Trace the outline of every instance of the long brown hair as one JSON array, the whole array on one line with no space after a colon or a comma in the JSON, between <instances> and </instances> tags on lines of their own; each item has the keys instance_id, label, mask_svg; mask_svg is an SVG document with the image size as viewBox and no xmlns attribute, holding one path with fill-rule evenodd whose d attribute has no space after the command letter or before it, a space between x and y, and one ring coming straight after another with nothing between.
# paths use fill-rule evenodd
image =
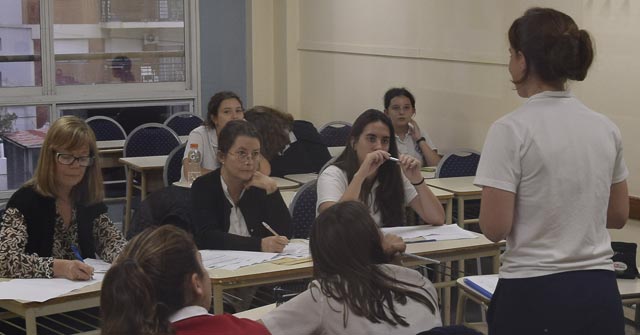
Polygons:
<instances>
[{"instance_id":1,"label":"long brown hair","mask_svg":"<svg viewBox=\"0 0 640 335\"><path fill-rule=\"evenodd\" d=\"M173 334L168 317L183 307L194 304L196 299L193 295L189 280L194 273L205 277L197 255L198 251L190 235L180 228L168 224L155 228L149 228L133 238L124 249L105 276L102 286L100 303L103 322L102 331L103 335Z\"/></svg>"},{"instance_id":2,"label":"long brown hair","mask_svg":"<svg viewBox=\"0 0 640 335\"><path fill-rule=\"evenodd\" d=\"M310 234L310 249L314 265L314 277L320 284L320 289L323 294L345 304L349 311L374 323L386 322L392 325L409 326L402 315L396 312L394 303L406 304L408 297L424 305L434 314L436 309L432 301L438 301L420 286L398 280L386 273L378 265L389 261L389 256L385 255L381 243L381 233L364 205L356 201L347 201L338 203L322 212L315 221ZM347 309L345 309L343 320L346 328ZM419 288L420 293L403 287Z\"/></svg>"},{"instance_id":3,"label":"long brown hair","mask_svg":"<svg viewBox=\"0 0 640 335\"><path fill-rule=\"evenodd\" d=\"M293 125L293 117L287 113L281 112L272 108L264 106L255 106L245 112L245 119L254 125L260 134L262 139L262 148L261 153L267 160L271 160L279 154L284 149L286 145L290 143L289 133L292 129Z\"/></svg>"},{"instance_id":4,"label":"long brown hair","mask_svg":"<svg viewBox=\"0 0 640 335\"><path fill-rule=\"evenodd\" d=\"M379 184L376 190L375 199L373 209L381 211L381 220L383 226L399 226L404 224L405 219L404 206L405 198L402 175L399 165L391 161L387 161L380 166L375 177ZM348 182L351 182L360 165L354 145L359 139L368 123L381 122L388 127L390 133L389 152L391 156L398 157L398 152L393 125L388 116L379 110L369 109L362 113L354 122L345 150L337 158L334 165L346 172ZM367 181L363 183L360 193L360 200L367 205L373 184Z\"/></svg>"},{"instance_id":5,"label":"long brown hair","mask_svg":"<svg viewBox=\"0 0 640 335\"><path fill-rule=\"evenodd\" d=\"M64 150L74 151L85 145L89 146L89 155L94 158L92 165L86 168L83 178L71 191L71 197L75 202L87 205L101 202L104 198L104 189L101 168L97 156L97 148L95 134L83 120L74 116L63 116L55 121L48 130L40 152L37 166L33 178L25 184L34 186L37 192L45 196L56 197L56 157L57 151Z\"/></svg>"}]
</instances>

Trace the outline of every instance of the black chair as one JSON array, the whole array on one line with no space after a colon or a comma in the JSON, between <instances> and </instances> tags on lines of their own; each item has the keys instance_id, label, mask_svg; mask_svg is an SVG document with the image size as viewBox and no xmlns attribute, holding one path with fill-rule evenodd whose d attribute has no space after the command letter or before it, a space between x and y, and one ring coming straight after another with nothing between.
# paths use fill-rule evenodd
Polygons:
<instances>
[{"instance_id":1,"label":"black chair","mask_svg":"<svg viewBox=\"0 0 640 335\"><path fill-rule=\"evenodd\" d=\"M458 177L465 176L475 176L480 157L480 152L470 149L459 149L446 155L441 159L437 167L435 177L438 178Z\"/></svg>"},{"instance_id":2,"label":"black chair","mask_svg":"<svg viewBox=\"0 0 640 335\"><path fill-rule=\"evenodd\" d=\"M159 123L148 123L137 127L131 132L124 143L123 152L124 157L158 156L163 155L167 155L182 142L176 133L168 127Z\"/></svg>"},{"instance_id":3,"label":"black chair","mask_svg":"<svg viewBox=\"0 0 640 335\"><path fill-rule=\"evenodd\" d=\"M126 133L120 124L112 118L104 116L94 116L89 118L85 121L93 131L95 134L97 141L122 140L126 139Z\"/></svg>"},{"instance_id":4,"label":"black chair","mask_svg":"<svg viewBox=\"0 0 640 335\"><path fill-rule=\"evenodd\" d=\"M182 113L177 113L169 117L164 123L167 126L176 132L180 136L187 136L194 129L199 126L203 124L203 120L200 116L187 112L180 112Z\"/></svg>"},{"instance_id":5,"label":"black chair","mask_svg":"<svg viewBox=\"0 0 640 335\"><path fill-rule=\"evenodd\" d=\"M172 150L169 154L163 170L163 176L164 186L166 187L170 186L173 182L181 180L182 168L182 164L184 153L186 147L186 143L182 143L177 147Z\"/></svg>"},{"instance_id":6,"label":"black chair","mask_svg":"<svg viewBox=\"0 0 640 335\"><path fill-rule=\"evenodd\" d=\"M300 238L307 239L309 236L311 227L315 220L316 216L317 188L317 180L313 180L304 184L296 193L289 207L292 219L293 229L292 238Z\"/></svg>"},{"instance_id":7,"label":"black chair","mask_svg":"<svg viewBox=\"0 0 640 335\"><path fill-rule=\"evenodd\" d=\"M193 233L192 224L192 215L190 189L172 185L156 191L149 195L146 199L142 201L132 220L131 226L126 236L129 240L148 227L159 226L165 224L172 224L181 228L188 232Z\"/></svg>"},{"instance_id":8,"label":"black chair","mask_svg":"<svg viewBox=\"0 0 640 335\"><path fill-rule=\"evenodd\" d=\"M350 123L343 121L332 121L320 127L319 132L325 144L329 147L335 147L346 146L352 127Z\"/></svg>"}]
</instances>

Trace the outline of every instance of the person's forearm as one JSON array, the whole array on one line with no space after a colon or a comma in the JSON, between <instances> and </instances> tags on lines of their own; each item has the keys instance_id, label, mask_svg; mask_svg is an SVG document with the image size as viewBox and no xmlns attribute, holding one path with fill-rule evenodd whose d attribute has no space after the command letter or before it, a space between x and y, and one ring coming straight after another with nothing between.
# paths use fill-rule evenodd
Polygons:
<instances>
[{"instance_id":1,"label":"person's forearm","mask_svg":"<svg viewBox=\"0 0 640 335\"><path fill-rule=\"evenodd\" d=\"M415 186L417 193L418 191L419 205L421 210L417 211L424 222L434 225L440 225L444 224L445 220L445 215L443 207L440 202L437 198L430 190L424 181L419 185Z\"/></svg>"},{"instance_id":2,"label":"person's forearm","mask_svg":"<svg viewBox=\"0 0 640 335\"><path fill-rule=\"evenodd\" d=\"M430 148L426 141L421 141L419 145L420 149L425 160L427 166L436 166L439 162L441 158L432 148Z\"/></svg>"},{"instance_id":3,"label":"person's forearm","mask_svg":"<svg viewBox=\"0 0 640 335\"><path fill-rule=\"evenodd\" d=\"M360 193L362 186L363 182L365 181L366 177L358 173L356 173L343 194L339 201L339 202L348 201L359 201Z\"/></svg>"}]
</instances>

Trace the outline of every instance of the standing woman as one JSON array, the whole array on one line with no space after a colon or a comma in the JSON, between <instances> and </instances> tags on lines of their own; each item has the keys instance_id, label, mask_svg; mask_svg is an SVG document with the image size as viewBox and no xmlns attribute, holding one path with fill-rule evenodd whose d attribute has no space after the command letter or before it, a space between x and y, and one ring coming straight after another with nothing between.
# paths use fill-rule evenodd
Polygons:
<instances>
[{"instance_id":1,"label":"standing woman","mask_svg":"<svg viewBox=\"0 0 640 335\"><path fill-rule=\"evenodd\" d=\"M317 207L319 213L339 202L353 200L362 202L367 206L376 223L380 226L402 226L405 222L405 207L410 206L427 224L440 225L444 224L445 217L443 207L425 183L420 171L421 163L416 159L408 155L398 155L393 127L389 118L383 113L374 109L369 109L361 114L355 121L346 148L332 165L326 168L318 178L317 188L318 192ZM390 160L392 156L397 162Z\"/></svg>"},{"instance_id":2,"label":"standing woman","mask_svg":"<svg viewBox=\"0 0 640 335\"><path fill-rule=\"evenodd\" d=\"M82 258L93 258L97 255L106 262L112 262L120 252L126 243L121 233L113 224L107 214L107 208L103 202L104 193L100 166L96 157L97 152L95 135L83 120L72 116L65 116L55 121L48 131L42 147L34 176L14 193L7 204L0 231L0 277L23 278L47 278L60 277L76 280L89 280L94 269L77 259L73 249L77 248Z\"/></svg>"},{"instance_id":3,"label":"standing woman","mask_svg":"<svg viewBox=\"0 0 640 335\"><path fill-rule=\"evenodd\" d=\"M398 236L395 244L387 244L390 240L382 237L382 233L368 214L368 210L361 202L347 201L335 205L319 215L311 230L309 247L313 261L314 280L306 291L264 316L262 321L272 334L415 334L441 325L436 292L431 282L415 270L389 263L394 253L403 251L407 247Z\"/></svg>"},{"instance_id":4,"label":"standing woman","mask_svg":"<svg viewBox=\"0 0 640 335\"><path fill-rule=\"evenodd\" d=\"M481 231L492 241L507 240L506 250L502 257L499 281L488 312L489 334L624 334L624 323L620 297L611 259L613 255L607 228L623 228L628 217L627 169L622 156L622 142L619 129L606 117L591 110L566 89L567 80L583 81L593 60L593 46L590 36L567 15L549 8L531 8L514 21L509 31L510 53L509 71L519 95L528 99L522 106L495 122L489 130L474 183L483 187L480 220Z\"/></svg>"},{"instance_id":5,"label":"standing woman","mask_svg":"<svg viewBox=\"0 0 640 335\"><path fill-rule=\"evenodd\" d=\"M149 335L182 335L205 334L230 335L240 334L265 335L270 334L261 324L250 320L237 318L231 315L212 315L208 313L211 303L211 283L207 272L203 267L200 254L192 239L185 231L170 224L154 228L149 228L133 238L104 277L102 286L100 304L102 316L102 335Z\"/></svg>"},{"instance_id":6,"label":"standing woman","mask_svg":"<svg viewBox=\"0 0 640 335\"><path fill-rule=\"evenodd\" d=\"M291 231L291 218L287 207L273 179L257 171L261 156L261 141L256 129L246 121L235 120L229 122L220 133L217 157L221 164L221 167L197 179L193 183L191 191L194 214L193 219L196 243L200 249L224 249L272 252L281 252L286 245ZM274 236L262 223L267 224L281 236Z\"/></svg>"},{"instance_id":7,"label":"standing woman","mask_svg":"<svg viewBox=\"0 0 640 335\"><path fill-rule=\"evenodd\" d=\"M441 158L438 154L432 141L426 132L420 128L414 118L416 112L415 105L415 99L412 93L405 88L391 88L384 94L384 112L388 115L392 122L396 136L397 145L400 153L410 155L422 162L427 166L437 166Z\"/></svg>"},{"instance_id":8,"label":"standing woman","mask_svg":"<svg viewBox=\"0 0 640 335\"><path fill-rule=\"evenodd\" d=\"M240 120L244 118L244 111L242 102L238 95L229 91L223 91L215 94L210 100L208 104L208 108L207 117L203 125L196 128L190 132L183 157L182 182L187 180L186 169L188 161L188 154L190 146L193 142L198 145L198 149L201 153L201 176L214 170L219 167L219 163L216 157L218 148L218 137L219 133L230 120Z\"/></svg>"}]
</instances>

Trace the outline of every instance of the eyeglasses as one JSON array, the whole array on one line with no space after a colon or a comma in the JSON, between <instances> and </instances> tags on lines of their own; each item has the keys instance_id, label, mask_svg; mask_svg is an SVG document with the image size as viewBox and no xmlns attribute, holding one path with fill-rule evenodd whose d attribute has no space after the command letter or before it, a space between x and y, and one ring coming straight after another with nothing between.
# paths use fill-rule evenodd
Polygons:
<instances>
[{"instance_id":1,"label":"eyeglasses","mask_svg":"<svg viewBox=\"0 0 640 335\"><path fill-rule=\"evenodd\" d=\"M79 165L83 167L87 167L92 165L94 161L94 157L88 156L77 157L71 154L57 153L56 154L56 158L59 163L65 165L71 165L76 161L78 161Z\"/></svg>"},{"instance_id":2,"label":"eyeglasses","mask_svg":"<svg viewBox=\"0 0 640 335\"><path fill-rule=\"evenodd\" d=\"M243 150L238 150L240 151L233 152L229 152L230 155L235 156L238 161L244 162L250 160L255 162L260 160L261 156L259 151L256 151L249 153L248 152Z\"/></svg>"}]
</instances>

